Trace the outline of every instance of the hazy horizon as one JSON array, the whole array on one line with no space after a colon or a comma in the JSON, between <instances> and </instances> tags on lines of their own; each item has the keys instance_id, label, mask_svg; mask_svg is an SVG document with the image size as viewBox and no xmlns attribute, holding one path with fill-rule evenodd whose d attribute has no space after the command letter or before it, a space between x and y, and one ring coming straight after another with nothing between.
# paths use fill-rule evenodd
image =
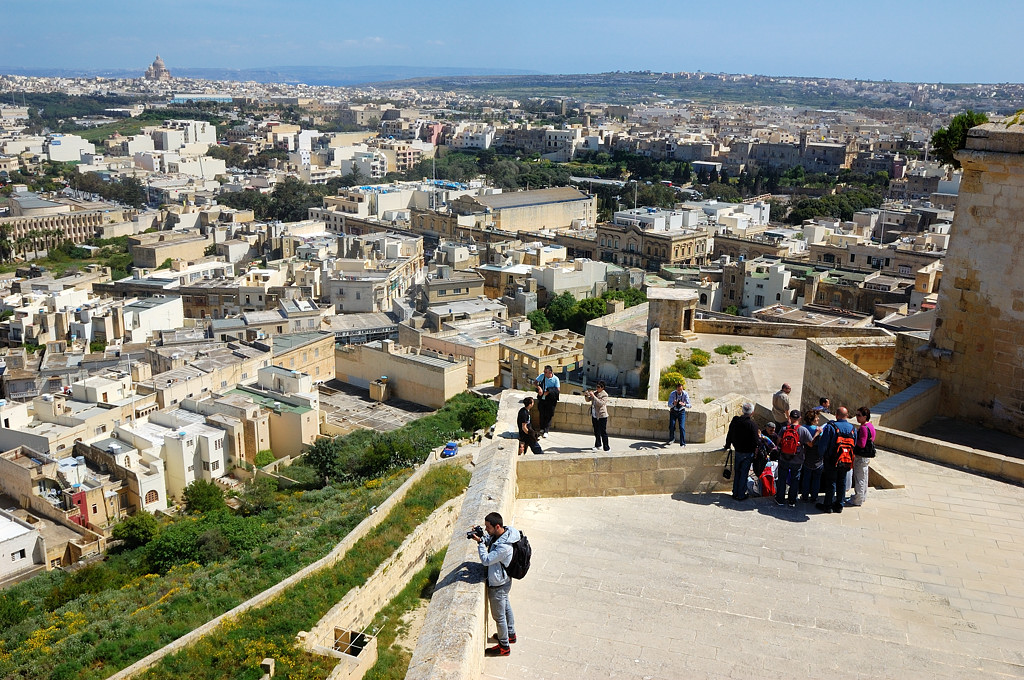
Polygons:
<instances>
[{"instance_id":1,"label":"hazy horizon","mask_svg":"<svg viewBox=\"0 0 1024 680\"><path fill-rule=\"evenodd\" d=\"M489 7L458 0L431 15L410 0L393 0L383 21L377 5L340 6L320 0L297 0L286 7L264 0L212 2L188 0L139 8L122 0L93 3L43 0L5 8L8 40L0 44L0 70L38 69L125 70L142 72L158 53L170 68L265 69L372 66L413 64L426 69L481 69L457 64L491 64L483 70L567 74L649 70L656 72L688 71L932 83L987 83L1020 82L1015 47L1018 27L1024 24L1024 5L1003 0L995 0L978 10L994 20L972 19L953 1L888 3L877 0L835 7L806 0L783 0L769 5L748 0L726 0L714 5L689 5L659 0L628 8L605 0L552 4L526 0L518 5Z\"/></svg>"}]
</instances>

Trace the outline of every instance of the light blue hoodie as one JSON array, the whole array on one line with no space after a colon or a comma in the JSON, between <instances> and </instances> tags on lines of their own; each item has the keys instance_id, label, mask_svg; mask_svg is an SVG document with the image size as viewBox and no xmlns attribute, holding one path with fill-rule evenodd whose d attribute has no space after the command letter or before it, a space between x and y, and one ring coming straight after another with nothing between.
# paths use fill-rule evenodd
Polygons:
<instances>
[{"instance_id":1,"label":"light blue hoodie","mask_svg":"<svg viewBox=\"0 0 1024 680\"><path fill-rule=\"evenodd\" d=\"M502 535L492 540L490 536L486 536L485 540L478 545L478 549L481 562L488 567L488 584L493 587L504 585L511 580L505 569L510 563L513 555L512 543L519 541L520 534L516 528L508 526Z\"/></svg>"}]
</instances>

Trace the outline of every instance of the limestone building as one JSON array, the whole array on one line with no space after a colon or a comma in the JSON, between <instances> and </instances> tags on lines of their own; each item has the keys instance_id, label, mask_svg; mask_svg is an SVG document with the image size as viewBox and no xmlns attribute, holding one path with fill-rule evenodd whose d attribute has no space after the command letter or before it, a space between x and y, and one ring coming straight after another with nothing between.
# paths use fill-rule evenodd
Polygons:
<instances>
[{"instance_id":1,"label":"limestone building","mask_svg":"<svg viewBox=\"0 0 1024 680\"><path fill-rule=\"evenodd\" d=\"M146 70L143 77L145 80L158 81L169 81L172 77L164 62L158 54L154 61Z\"/></svg>"}]
</instances>

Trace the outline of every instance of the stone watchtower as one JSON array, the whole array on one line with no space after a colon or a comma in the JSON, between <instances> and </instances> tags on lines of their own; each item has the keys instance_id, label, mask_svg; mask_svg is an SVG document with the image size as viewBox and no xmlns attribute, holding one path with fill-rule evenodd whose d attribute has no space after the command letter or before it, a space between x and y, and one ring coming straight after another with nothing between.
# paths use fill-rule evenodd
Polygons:
<instances>
[{"instance_id":1,"label":"stone watchtower","mask_svg":"<svg viewBox=\"0 0 1024 680\"><path fill-rule=\"evenodd\" d=\"M1020 436L1024 434L1024 124L989 123L969 130L966 149L957 154L964 171L939 293L935 327L928 345L901 337L893 373L894 392L922 378L940 379L944 388L940 414L949 415Z\"/></svg>"},{"instance_id":2,"label":"stone watchtower","mask_svg":"<svg viewBox=\"0 0 1024 680\"><path fill-rule=\"evenodd\" d=\"M661 340L684 341L697 339L694 329L698 300L698 295L694 290L671 288L648 288L647 293L649 304L649 311L647 328L648 334L654 326L658 328Z\"/></svg>"}]
</instances>

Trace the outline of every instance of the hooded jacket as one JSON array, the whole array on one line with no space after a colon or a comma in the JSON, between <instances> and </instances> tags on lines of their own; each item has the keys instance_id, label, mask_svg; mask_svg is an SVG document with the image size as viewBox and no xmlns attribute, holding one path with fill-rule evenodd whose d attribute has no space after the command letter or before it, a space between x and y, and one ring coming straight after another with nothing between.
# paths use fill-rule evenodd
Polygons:
<instances>
[{"instance_id":1,"label":"hooded jacket","mask_svg":"<svg viewBox=\"0 0 1024 680\"><path fill-rule=\"evenodd\" d=\"M520 533L515 528L509 526L501 536L493 539L489 536L478 545L478 549L480 560L487 568L488 586L495 587L503 585L511 580L505 569L510 563L513 555L512 543L519 541Z\"/></svg>"}]
</instances>

